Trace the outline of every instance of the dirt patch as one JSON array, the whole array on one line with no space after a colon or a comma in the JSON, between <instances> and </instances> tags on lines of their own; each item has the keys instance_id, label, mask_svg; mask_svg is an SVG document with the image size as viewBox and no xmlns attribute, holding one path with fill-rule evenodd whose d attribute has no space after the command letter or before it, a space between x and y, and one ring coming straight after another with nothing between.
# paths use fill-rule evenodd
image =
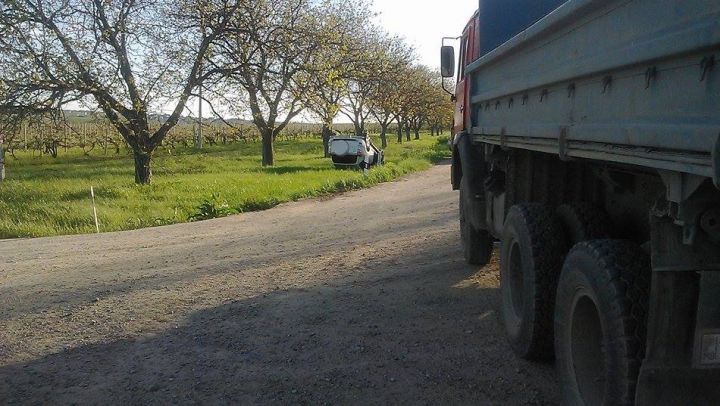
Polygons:
<instances>
[{"instance_id":1,"label":"dirt patch","mask_svg":"<svg viewBox=\"0 0 720 406\"><path fill-rule=\"evenodd\" d=\"M0 403L99 404L155 403L210 404L559 404L552 365L526 362L513 357L499 320L497 262L479 270L464 264L458 247L457 194L450 189L446 165L401 180L323 200L316 199L285 204L271 210L196 223L108 234L0 241Z\"/></svg>"}]
</instances>

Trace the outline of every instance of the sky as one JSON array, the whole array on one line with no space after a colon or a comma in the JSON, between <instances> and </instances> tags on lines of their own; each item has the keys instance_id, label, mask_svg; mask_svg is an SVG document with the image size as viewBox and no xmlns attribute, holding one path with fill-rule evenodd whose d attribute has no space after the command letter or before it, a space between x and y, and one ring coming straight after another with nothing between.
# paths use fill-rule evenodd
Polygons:
<instances>
[{"instance_id":1,"label":"sky","mask_svg":"<svg viewBox=\"0 0 720 406\"><path fill-rule=\"evenodd\" d=\"M455 37L460 36L465 25L479 5L479 0L451 0L429 1L405 0L374 0L372 9L380 14L377 18L377 22L390 33L405 37L408 43L415 46L421 63L432 68L439 68L440 52L441 41L443 37Z\"/></svg>"}]
</instances>

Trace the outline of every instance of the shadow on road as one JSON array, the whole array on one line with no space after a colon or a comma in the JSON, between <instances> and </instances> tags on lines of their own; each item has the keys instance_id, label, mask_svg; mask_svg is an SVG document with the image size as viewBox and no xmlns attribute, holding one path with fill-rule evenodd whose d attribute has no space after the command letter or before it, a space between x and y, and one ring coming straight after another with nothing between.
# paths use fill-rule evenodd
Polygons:
<instances>
[{"instance_id":1,"label":"shadow on road","mask_svg":"<svg viewBox=\"0 0 720 406\"><path fill-rule=\"evenodd\" d=\"M512 356L498 320L498 289L491 283L497 272L489 267L476 272L439 248L440 257L425 264L403 258L390 258L374 265L375 270L356 279L343 277L312 288L283 290L193 313L184 324L148 338L81 346L26 363L0 367L0 403L14 404L150 404L154 403L231 404L551 404L558 402L551 365L525 363Z\"/></svg>"}]
</instances>

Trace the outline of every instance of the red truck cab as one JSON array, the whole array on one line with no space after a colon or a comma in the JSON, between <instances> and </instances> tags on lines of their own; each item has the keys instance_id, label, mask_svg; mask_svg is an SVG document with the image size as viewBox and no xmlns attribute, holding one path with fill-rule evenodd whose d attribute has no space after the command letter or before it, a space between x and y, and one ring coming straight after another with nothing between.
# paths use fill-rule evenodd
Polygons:
<instances>
[{"instance_id":1,"label":"red truck cab","mask_svg":"<svg viewBox=\"0 0 720 406\"><path fill-rule=\"evenodd\" d=\"M465 67L468 63L473 61L478 58L478 48L479 38L478 21L478 13L476 12L466 26L460 39L459 62L456 81L455 94L455 105L453 131L453 135L467 128L466 125L469 119L469 111L470 77L465 75Z\"/></svg>"}]
</instances>

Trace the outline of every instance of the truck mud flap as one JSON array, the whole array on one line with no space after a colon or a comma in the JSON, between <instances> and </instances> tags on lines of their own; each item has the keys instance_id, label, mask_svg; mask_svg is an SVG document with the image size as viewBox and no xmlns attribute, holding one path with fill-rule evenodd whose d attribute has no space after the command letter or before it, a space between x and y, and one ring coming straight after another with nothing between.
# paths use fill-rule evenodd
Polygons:
<instances>
[{"instance_id":1,"label":"truck mud flap","mask_svg":"<svg viewBox=\"0 0 720 406\"><path fill-rule=\"evenodd\" d=\"M720 293L720 271L693 272L687 271L654 272L652 284L651 321L648 330L648 341L647 356L643 363L638 381L636 406L681 405L701 405L720 404L720 327L719 322L720 308L717 304L717 298Z\"/></svg>"},{"instance_id":2,"label":"truck mud flap","mask_svg":"<svg viewBox=\"0 0 720 406\"><path fill-rule=\"evenodd\" d=\"M486 206L484 186L484 181L487 176L487 168L482 149L476 146L471 143L471 138L467 132L463 131L456 135L454 141L455 146L454 153L459 158L461 173L461 177L455 176L457 168L453 168L453 185L455 189L460 186L460 178L465 178L468 189L465 195L466 215L475 229L480 230L487 230L488 226L486 220ZM453 166L457 165L457 159L453 159Z\"/></svg>"},{"instance_id":3,"label":"truck mud flap","mask_svg":"<svg viewBox=\"0 0 720 406\"><path fill-rule=\"evenodd\" d=\"M666 217L653 219L652 228L653 271L647 337L646 357L643 362L638 380L636 406L661 405L699 405L720 404L720 306L717 301L720 296L720 264L717 245L706 233L698 233L694 245L684 245L682 229L674 224L672 219Z\"/></svg>"}]
</instances>

